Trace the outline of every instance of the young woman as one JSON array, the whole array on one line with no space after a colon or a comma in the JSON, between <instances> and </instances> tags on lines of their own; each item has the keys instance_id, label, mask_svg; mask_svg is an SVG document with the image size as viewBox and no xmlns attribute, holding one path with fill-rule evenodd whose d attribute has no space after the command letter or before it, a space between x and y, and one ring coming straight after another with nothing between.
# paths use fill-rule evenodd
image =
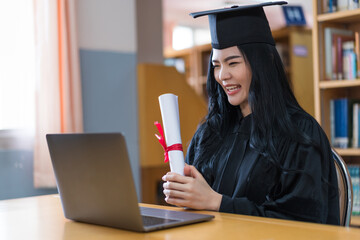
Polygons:
<instances>
[{"instance_id":1,"label":"young woman","mask_svg":"<svg viewBox=\"0 0 360 240\"><path fill-rule=\"evenodd\" d=\"M213 48L208 71L207 89L209 97L209 110L205 120L199 127L190 144L186 158L185 176L169 172L163 178L165 199L167 203L185 207L259 216L333 224L339 224L339 205L336 173L329 143L325 134L316 121L300 107L289 86L282 63L275 46L263 9L264 4L250 6L196 13L195 16L209 15L210 28ZM255 22L252 26L250 22Z\"/></svg>"}]
</instances>

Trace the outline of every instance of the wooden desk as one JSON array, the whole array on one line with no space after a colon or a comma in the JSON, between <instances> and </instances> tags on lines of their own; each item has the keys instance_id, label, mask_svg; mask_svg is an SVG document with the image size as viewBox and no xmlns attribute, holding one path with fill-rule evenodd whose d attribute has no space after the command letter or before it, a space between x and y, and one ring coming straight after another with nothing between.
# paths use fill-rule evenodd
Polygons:
<instances>
[{"instance_id":1,"label":"wooden desk","mask_svg":"<svg viewBox=\"0 0 360 240\"><path fill-rule=\"evenodd\" d=\"M201 223L148 233L139 233L71 221L64 218L59 197L56 195L43 196L0 201L0 239L8 240L19 239L53 240L60 239L66 240L71 239L78 240L85 239L89 240L94 239L164 239L168 240L177 239L245 239L253 240L260 239L282 239L286 240L307 239L322 239L327 240L340 239L360 239L360 229L324 225L257 217L229 214L209 212L203 212L215 215L215 219L209 222Z\"/></svg>"}]
</instances>

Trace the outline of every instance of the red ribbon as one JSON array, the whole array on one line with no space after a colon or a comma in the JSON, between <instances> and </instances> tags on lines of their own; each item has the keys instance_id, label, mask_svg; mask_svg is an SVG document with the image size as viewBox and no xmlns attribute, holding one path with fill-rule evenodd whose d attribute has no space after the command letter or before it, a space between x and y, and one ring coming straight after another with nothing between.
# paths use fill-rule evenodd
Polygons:
<instances>
[{"instance_id":1,"label":"red ribbon","mask_svg":"<svg viewBox=\"0 0 360 240\"><path fill-rule=\"evenodd\" d=\"M167 146L165 140L163 129L161 125L161 124L156 121L154 124L157 128L160 134L160 136L156 134L155 135L158 139L159 142L162 146L164 150L164 162L168 162L169 160L168 152L171 151L176 150L183 151L182 144L174 144L170 146Z\"/></svg>"}]
</instances>

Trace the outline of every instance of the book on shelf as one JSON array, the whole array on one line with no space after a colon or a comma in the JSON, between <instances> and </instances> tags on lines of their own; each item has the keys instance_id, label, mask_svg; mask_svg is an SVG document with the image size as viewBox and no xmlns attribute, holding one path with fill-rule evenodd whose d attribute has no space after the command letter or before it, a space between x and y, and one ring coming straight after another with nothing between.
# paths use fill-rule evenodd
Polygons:
<instances>
[{"instance_id":1,"label":"book on shelf","mask_svg":"<svg viewBox=\"0 0 360 240\"><path fill-rule=\"evenodd\" d=\"M334 101L336 100L332 99L330 101L330 132L330 139L331 137L330 141L332 146L336 147L335 144L335 118Z\"/></svg>"},{"instance_id":2,"label":"book on shelf","mask_svg":"<svg viewBox=\"0 0 360 240\"><path fill-rule=\"evenodd\" d=\"M337 5L337 10L339 11L343 11L348 9L349 1L350 0L338 0Z\"/></svg>"},{"instance_id":3,"label":"book on shelf","mask_svg":"<svg viewBox=\"0 0 360 240\"><path fill-rule=\"evenodd\" d=\"M348 169L350 176L352 184L353 194L353 203L352 214L355 215L360 215L360 165L348 165Z\"/></svg>"},{"instance_id":4,"label":"book on shelf","mask_svg":"<svg viewBox=\"0 0 360 240\"><path fill-rule=\"evenodd\" d=\"M324 4L323 9L324 7L325 11L330 12L328 13L339 11L351 10L354 9L359 8L359 0L324 0L323 2Z\"/></svg>"},{"instance_id":5,"label":"book on shelf","mask_svg":"<svg viewBox=\"0 0 360 240\"><path fill-rule=\"evenodd\" d=\"M360 100L356 99L341 98L337 99L330 99L330 127L331 143L334 147L339 148L359 148L359 139L360 135L359 131L360 127L360 116L359 118L360 110Z\"/></svg>"},{"instance_id":6,"label":"book on shelf","mask_svg":"<svg viewBox=\"0 0 360 240\"><path fill-rule=\"evenodd\" d=\"M355 37L354 32L350 30L344 29L332 28L328 27L324 29L325 47L325 79L330 80L343 79L343 70L344 72L343 63L343 55L344 57L343 48L345 44L350 41L355 42Z\"/></svg>"},{"instance_id":7,"label":"book on shelf","mask_svg":"<svg viewBox=\"0 0 360 240\"><path fill-rule=\"evenodd\" d=\"M358 103L354 103L356 104L353 104L353 120L352 137L352 147L357 148L359 147L359 108L360 104Z\"/></svg>"},{"instance_id":8,"label":"book on shelf","mask_svg":"<svg viewBox=\"0 0 360 240\"><path fill-rule=\"evenodd\" d=\"M348 131L349 127L348 100L347 98L343 98L339 99L332 99L330 104L333 105L330 109L331 112L330 113L333 117L330 116L330 119L334 122L330 122L333 127L331 127L332 132L331 133L332 144L334 147L341 148L348 148L349 144L349 136Z\"/></svg>"},{"instance_id":9,"label":"book on shelf","mask_svg":"<svg viewBox=\"0 0 360 240\"><path fill-rule=\"evenodd\" d=\"M356 65L357 71L357 76L360 76L360 38L359 33L357 30L355 33L355 48L354 52L355 51L356 59L357 67Z\"/></svg>"},{"instance_id":10,"label":"book on shelf","mask_svg":"<svg viewBox=\"0 0 360 240\"><path fill-rule=\"evenodd\" d=\"M342 76L346 79L356 79L357 77L357 58L354 49L354 41L347 41L342 44L342 70Z\"/></svg>"},{"instance_id":11,"label":"book on shelf","mask_svg":"<svg viewBox=\"0 0 360 240\"><path fill-rule=\"evenodd\" d=\"M330 12L336 12L337 10L337 5L338 7L337 0L328 0L324 2L328 3L327 4L327 5L328 12L332 13Z\"/></svg>"},{"instance_id":12,"label":"book on shelf","mask_svg":"<svg viewBox=\"0 0 360 240\"><path fill-rule=\"evenodd\" d=\"M354 49L355 42L354 44L354 38L352 35L348 36L340 34L333 34L332 37L333 44L332 45L332 55L333 53L332 62L332 79L336 79L340 80L345 79L353 79L351 78L347 78L347 75L345 78L345 72L348 73L349 71L350 62L351 66L355 66L356 71L356 55L354 59L353 58L355 54ZM354 60L355 62L352 62Z\"/></svg>"}]
</instances>

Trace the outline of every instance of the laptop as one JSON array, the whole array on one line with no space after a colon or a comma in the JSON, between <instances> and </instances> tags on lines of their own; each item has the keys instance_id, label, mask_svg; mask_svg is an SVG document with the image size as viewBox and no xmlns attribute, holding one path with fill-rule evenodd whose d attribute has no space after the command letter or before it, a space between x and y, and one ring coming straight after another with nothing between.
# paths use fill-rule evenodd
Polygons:
<instances>
[{"instance_id":1,"label":"laptop","mask_svg":"<svg viewBox=\"0 0 360 240\"><path fill-rule=\"evenodd\" d=\"M211 219L215 216L181 211L173 211L139 206L133 177L124 137L121 133L98 133L90 134L84 133L82 134L50 134L46 135L49 150L65 217L72 220L82 222L141 232L145 232L200 222L206 221Z\"/></svg>"}]
</instances>

